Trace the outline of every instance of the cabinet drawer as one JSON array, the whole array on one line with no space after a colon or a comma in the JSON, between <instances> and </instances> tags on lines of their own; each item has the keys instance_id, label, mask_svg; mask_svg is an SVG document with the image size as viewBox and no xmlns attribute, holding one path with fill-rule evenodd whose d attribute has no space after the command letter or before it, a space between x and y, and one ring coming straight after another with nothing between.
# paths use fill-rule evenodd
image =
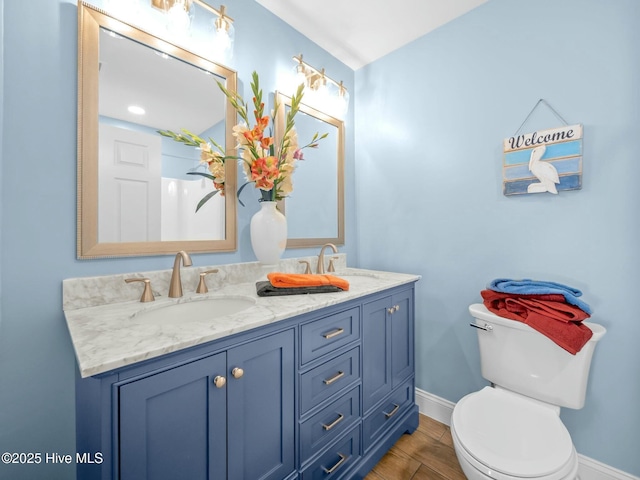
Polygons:
<instances>
[{"instance_id":1,"label":"cabinet drawer","mask_svg":"<svg viewBox=\"0 0 640 480\"><path fill-rule=\"evenodd\" d=\"M355 382L360 378L359 348L355 348L318 366L301 375L300 388L301 415L324 400L328 399L333 394Z\"/></svg>"},{"instance_id":2,"label":"cabinet drawer","mask_svg":"<svg viewBox=\"0 0 640 480\"><path fill-rule=\"evenodd\" d=\"M360 308L357 307L305 324L301 326L301 361L303 365L308 362L351 342L359 338L360 334Z\"/></svg>"},{"instance_id":3,"label":"cabinet drawer","mask_svg":"<svg viewBox=\"0 0 640 480\"><path fill-rule=\"evenodd\" d=\"M331 447L321 456L307 468L302 473L301 480L325 480L329 478L335 480L343 478L353 464L360 459L360 430L357 426L351 433Z\"/></svg>"},{"instance_id":4,"label":"cabinet drawer","mask_svg":"<svg viewBox=\"0 0 640 480\"><path fill-rule=\"evenodd\" d=\"M401 417L414 403L414 392L413 381L410 381L392 392L382 403L374 408L370 415L366 417L363 423L363 441L365 451L371 445L389 428L394 424L396 419Z\"/></svg>"},{"instance_id":5,"label":"cabinet drawer","mask_svg":"<svg viewBox=\"0 0 640 480\"><path fill-rule=\"evenodd\" d=\"M304 463L326 445L350 428L359 420L360 414L360 387L356 387L346 394L342 396L302 423L300 428L301 456L301 463Z\"/></svg>"}]
</instances>

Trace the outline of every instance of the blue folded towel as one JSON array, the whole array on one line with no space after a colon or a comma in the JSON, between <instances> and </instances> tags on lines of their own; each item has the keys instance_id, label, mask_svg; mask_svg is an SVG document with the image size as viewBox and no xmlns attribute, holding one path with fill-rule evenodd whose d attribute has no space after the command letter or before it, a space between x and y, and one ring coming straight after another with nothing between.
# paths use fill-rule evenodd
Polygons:
<instances>
[{"instance_id":1,"label":"blue folded towel","mask_svg":"<svg viewBox=\"0 0 640 480\"><path fill-rule=\"evenodd\" d=\"M581 291L575 288L555 282L545 281L537 281L529 279L516 280L508 279L496 279L491 281L487 288L494 291L503 293L528 295L541 294L561 294L569 304L576 306L590 315L592 312L590 306L578 298L582 295Z\"/></svg>"}]
</instances>

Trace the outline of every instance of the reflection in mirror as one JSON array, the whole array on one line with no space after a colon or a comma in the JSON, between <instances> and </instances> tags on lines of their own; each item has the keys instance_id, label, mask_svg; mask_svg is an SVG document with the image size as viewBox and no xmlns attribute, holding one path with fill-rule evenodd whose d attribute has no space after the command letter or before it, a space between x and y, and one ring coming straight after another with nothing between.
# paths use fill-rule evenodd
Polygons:
<instances>
[{"instance_id":1,"label":"reflection in mirror","mask_svg":"<svg viewBox=\"0 0 640 480\"><path fill-rule=\"evenodd\" d=\"M293 180L294 189L280 207L287 217L288 238L287 248L320 246L326 243L344 244L344 122L305 105L301 104L295 122L298 138L311 138L315 132L328 134L317 149L305 149L304 160L297 162ZM282 106L277 111L277 133L282 132L284 128L285 117L291 102L290 97L276 92L277 103Z\"/></svg>"},{"instance_id":2,"label":"reflection in mirror","mask_svg":"<svg viewBox=\"0 0 640 480\"><path fill-rule=\"evenodd\" d=\"M213 189L213 185L202 177L186 173L207 168L200 164L200 152L194 148L179 144L156 133L161 129L179 130L184 127L204 138L225 139L227 154L232 154L234 146L231 130L235 120L233 110L216 84L217 79L235 92L236 73L116 20L84 3L79 8L79 67L78 258L160 254L170 254L180 250L195 252L235 250L236 245L235 202L235 163L231 161L226 173L227 197L216 196L195 214L196 206L201 197Z\"/></svg>"}]
</instances>

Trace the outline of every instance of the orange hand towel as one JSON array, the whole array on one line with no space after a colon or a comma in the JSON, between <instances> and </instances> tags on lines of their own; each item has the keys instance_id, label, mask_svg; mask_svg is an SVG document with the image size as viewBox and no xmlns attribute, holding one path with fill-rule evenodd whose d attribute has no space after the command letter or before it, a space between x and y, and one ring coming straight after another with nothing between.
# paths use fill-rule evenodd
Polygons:
<instances>
[{"instance_id":1,"label":"orange hand towel","mask_svg":"<svg viewBox=\"0 0 640 480\"><path fill-rule=\"evenodd\" d=\"M274 287L286 288L307 287L313 287L327 285L332 285L346 291L349 291L349 282L341 278L332 275L304 274L298 274L278 273L274 272L268 274L267 277Z\"/></svg>"}]
</instances>

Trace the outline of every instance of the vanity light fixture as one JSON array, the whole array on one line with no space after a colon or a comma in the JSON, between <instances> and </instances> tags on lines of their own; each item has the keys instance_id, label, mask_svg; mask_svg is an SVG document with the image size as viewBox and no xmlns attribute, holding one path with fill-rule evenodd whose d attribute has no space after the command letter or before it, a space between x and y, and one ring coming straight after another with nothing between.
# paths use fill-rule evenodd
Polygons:
<instances>
[{"instance_id":1,"label":"vanity light fixture","mask_svg":"<svg viewBox=\"0 0 640 480\"><path fill-rule=\"evenodd\" d=\"M300 84L304 84L305 88L305 96L302 101L333 116L341 118L348 112L349 95L347 90L342 81L338 82L327 76L324 69L318 69L303 61L303 54L292 58L297 64L295 67L295 77L292 90L295 90Z\"/></svg>"},{"instance_id":2,"label":"vanity light fixture","mask_svg":"<svg viewBox=\"0 0 640 480\"><path fill-rule=\"evenodd\" d=\"M226 14L226 7L222 4L218 10L201 0L150 0L153 7L165 12L167 19L167 28L174 34L184 35L188 34L195 11L194 4L215 15L215 19L211 27L211 31L213 35L211 47L212 53L216 59L227 60L231 58L233 50L235 31L233 24L233 19Z\"/></svg>"}]
</instances>

